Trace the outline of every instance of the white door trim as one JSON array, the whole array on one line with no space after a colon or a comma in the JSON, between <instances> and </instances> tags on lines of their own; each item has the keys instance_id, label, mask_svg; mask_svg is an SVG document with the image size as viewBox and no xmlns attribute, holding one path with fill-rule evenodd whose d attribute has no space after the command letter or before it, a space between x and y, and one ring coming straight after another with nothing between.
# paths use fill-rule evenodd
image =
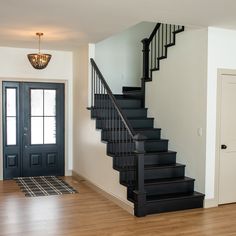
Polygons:
<instances>
[{"instance_id":1,"label":"white door trim","mask_svg":"<svg viewBox=\"0 0 236 236\"><path fill-rule=\"evenodd\" d=\"M219 204L219 193L220 173L220 155L221 137L221 108L222 88L222 76L225 75L235 76L235 81L236 79L236 70L226 69L218 69L217 82L217 95L216 114L216 138L215 157L215 201L218 206Z\"/></svg>"},{"instance_id":2,"label":"white door trim","mask_svg":"<svg viewBox=\"0 0 236 236\"><path fill-rule=\"evenodd\" d=\"M68 133L69 131L69 118L68 120L69 114L69 107L68 109L69 101L68 86L68 82L67 80L53 79L40 79L28 78L24 79L20 78L2 78L1 76L0 81L0 130L0 180L4 179L3 178L3 146L2 139L3 141L2 133L3 129L2 114L2 83L3 81L7 81L11 82L13 81L26 82L32 82L51 83L64 83L65 87L65 176L72 175L72 171L68 169L70 168L68 166L69 156L70 142ZM72 142L73 144L73 139Z\"/></svg>"}]
</instances>

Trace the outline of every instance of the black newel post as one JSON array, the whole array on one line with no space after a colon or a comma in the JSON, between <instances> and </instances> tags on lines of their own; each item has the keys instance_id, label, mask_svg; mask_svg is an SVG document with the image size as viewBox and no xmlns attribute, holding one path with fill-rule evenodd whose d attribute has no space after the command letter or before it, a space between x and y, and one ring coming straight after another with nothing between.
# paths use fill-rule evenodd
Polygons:
<instances>
[{"instance_id":1,"label":"black newel post","mask_svg":"<svg viewBox=\"0 0 236 236\"><path fill-rule=\"evenodd\" d=\"M144 146L144 140L146 138L138 134L135 137L135 142L136 162L136 187L134 193L135 204L134 208L135 210L135 216L141 217L146 215L145 207L146 205L146 193L144 187L144 155L145 151Z\"/></svg>"},{"instance_id":2,"label":"black newel post","mask_svg":"<svg viewBox=\"0 0 236 236\"><path fill-rule=\"evenodd\" d=\"M141 41L143 45L143 51L142 49L143 55L143 75L142 79L146 80L149 79L149 50L150 52L149 47L149 40L150 39L146 38Z\"/></svg>"},{"instance_id":3,"label":"black newel post","mask_svg":"<svg viewBox=\"0 0 236 236\"><path fill-rule=\"evenodd\" d=\"M142 93L143 97L142 102L142 107L145 107L145 81L149 79L149 50L150 52L149 47L149 40L150 39L146 38L141 41L143 45L143 51L142 49L143 55L143 67L142 84Z\"/></svg>"}]
</instances>

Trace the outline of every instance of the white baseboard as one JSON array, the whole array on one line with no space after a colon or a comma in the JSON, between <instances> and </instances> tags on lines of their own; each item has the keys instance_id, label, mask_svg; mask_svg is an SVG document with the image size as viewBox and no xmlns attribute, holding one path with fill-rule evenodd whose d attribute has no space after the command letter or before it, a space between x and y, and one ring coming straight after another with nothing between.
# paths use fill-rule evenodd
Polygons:
<instances>
[{"instance_id":1,"label":"white baseboard","mask_svg":"<svg viewBox=\"0 0 236 236\"><path fill-rule=\"evenodd\" d=\"M79 181L83 180L83 184L84 183L91 188L105 197L109 200L113 202L117 205L131 214L134 215L134 207L132 203L125 202L121 199L116 196L113 195L113 194L106 191L100 187L93 183L89 180L82 176L76 172L72 170L72 175L75 179Z\"/></svg>"},{"instance_id":2,"label":"white baseboard","mask_svg":"<svg viewBox=\"0 0 236 236\"><path fill-rule=\"evenodd\" d=\"M218 202L214 199L205 199L204 202L204 208L207 208L218 207Z\"/></svg>"},{"instance_id":3,"label":"white baseboard","mask_svg":"<svg viewBox=\"0 0 236 236\"><path fill-rule=\"evenodd\" d=\"M65 176L72 176L72 170L66 170L65 172Z\"/></svg>"}]
</instances>

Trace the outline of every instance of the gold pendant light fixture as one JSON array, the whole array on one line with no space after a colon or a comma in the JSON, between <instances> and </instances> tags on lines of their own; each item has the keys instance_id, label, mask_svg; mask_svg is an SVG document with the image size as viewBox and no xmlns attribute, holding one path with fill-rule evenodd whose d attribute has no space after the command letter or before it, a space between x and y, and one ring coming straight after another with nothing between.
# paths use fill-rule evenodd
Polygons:
<instances>
[{"instance_id":1,"label":"gold pendant light fixture","mask_svg":"<svg viewBox=\"0 0 236 236\"><path fill-rule=\"evenodd\" d=\"M37 32L36 35L38 36L39 40L39 51L38 53L30 54L27 55L30 62L32 66L36 69L42 69L46 68L51 58L51 55L49 54L42 54L41 51L41 38L43 35L43 33L39 32Z\"/></svg>"}]
</instances>

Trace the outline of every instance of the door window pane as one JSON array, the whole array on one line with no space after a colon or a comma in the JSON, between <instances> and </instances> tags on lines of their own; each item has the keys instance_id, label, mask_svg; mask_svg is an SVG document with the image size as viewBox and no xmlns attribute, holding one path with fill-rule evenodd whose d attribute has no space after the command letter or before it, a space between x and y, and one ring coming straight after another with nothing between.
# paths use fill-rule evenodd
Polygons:
<instances>
[{"instance_id":1,"label":"door window pane","mask_svg":"<svg viewBox=\"0 0 236 236\"><path fill-rule=\"evenodd\" d=\"M55 116L56 114L56 90L44 90L44 116Z\"/></svg>"},{"instance_id":2,"label":"door window pane","mask_svg":"<svg viewBox=\"0 0 236 236\"><path fill-rule=\"evenodd\" d=\"M7 104L6 109L7 116L16 116L16 89L14 88L7 88L6 91L6 100Z\"/></svg>"},{"instance_id":3,"label":"door window pane","mask_svg":"<svg viewBox=\"0 0 236 236\"><path fill-rule=\"evenodd\" d=\"M7 145L16 145L16 117L7 117Z\"/></svg>"},{"instance_id":4,"label":"door window pane","mask_svg":"<svg viewBox=\"0 0 236 236\"><path fill-rule=\"evenodd\" d=\"M32 89L30 90L31 98L31 105L30 103L31 111L31 144L56 144L56 90L54 89Z\"/></svg>"},{"instance_id":5,"label":"door window pane","mask_svg":"<svg viewBox=\"0 0 236 236\"><path fill-rule=\"evenodd\" d=\"M55 144L56 142L56 118L54 117L44 117L44 143L47 144Z\"/></svg>"},{"instance_id":6,"label":"door window pane","mask_svg":"<svg viewBox=\"0 0 236 236\"><path fill-rule=\"evenodd\" d=\"M31 144L43 144L43 117L31 117Z\"/></svg>"},{"instance_id":7,"label":"door window pane","mask_svg":"<svg viewBox=\"0 0 236 236\"><path fill-rule=\"evenodd\" d=\"M30 90L31 100L31 116L43 116L43 90L37 89L32 89Z\"/></svg>"}]
</instances>

